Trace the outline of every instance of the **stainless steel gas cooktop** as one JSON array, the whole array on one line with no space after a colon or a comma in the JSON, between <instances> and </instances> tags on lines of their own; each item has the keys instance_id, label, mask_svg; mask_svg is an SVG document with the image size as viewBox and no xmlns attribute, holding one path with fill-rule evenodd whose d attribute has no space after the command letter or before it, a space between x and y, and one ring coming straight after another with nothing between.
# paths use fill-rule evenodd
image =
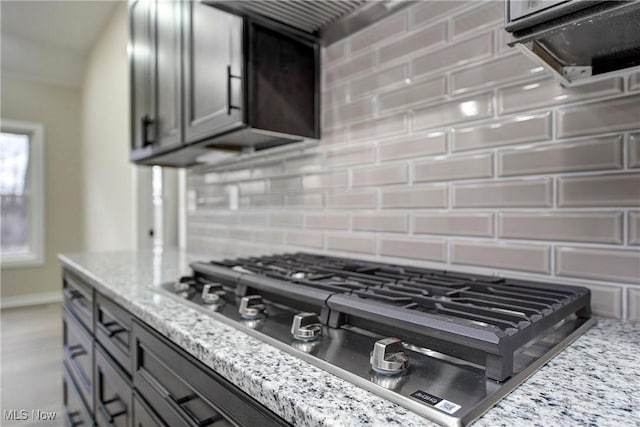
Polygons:
<instances>
[{"instance_id":1,"label":"stainless steel gas cooktop","mask_svg":"<svg viewBox=\"0 0 640 427\"><path fill-rule=\"evenodd\" d=\"M591 318L589 290L585 288L427 269L303 253L192 263L193 275L161 287L214 316L250 334L436 422L446 425L465 425L477 418L596 322Z\"/></svg>"}]
</instances>

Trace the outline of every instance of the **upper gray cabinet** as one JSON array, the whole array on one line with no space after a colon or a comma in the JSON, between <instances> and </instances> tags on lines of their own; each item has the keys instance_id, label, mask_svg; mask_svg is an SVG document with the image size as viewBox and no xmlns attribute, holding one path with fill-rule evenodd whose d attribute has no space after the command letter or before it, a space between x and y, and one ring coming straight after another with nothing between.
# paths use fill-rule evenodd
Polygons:
<instances>
[{"instance_id":1,"label":"upper gray cabinet","mask_svg":"<svg viewBox=\"0 0 640 427\"><path fill-rule=\"evenodd\" d=\"M226 10L224 2L211 5L196 1L172 2L157 0L131 0L130 5L131 160L139 164L183 167L195 164L199 156L214 149L241 151L259 150L308 138L319 138L319 46L316 38L271 20Z\"/></svg>"},{"instance_id":2,"label":"upper gray cabinet","mask_svg":"<svg viewBox=\"0 0 640 427\"><path fill-rule=\"evenodd\" d=\"M243 106L241 83L245 77L242 65L242 42L243 22L242 18L200 3L185 2L185 16L184 35L185 47L183 56L185 67L185 103L184 107L185 123L185 141L190 143L216 132L222 132L241 125Z\"/></svg>"},{"instance_id":3,"label":"upper gray cabinet","mask_svg":"<svg viewBox=\"0 0 640 427\"><path fill-rule=\"evenodd\" d=\"M132 150L139 157L146 156L155 151L178 147L182 144L181 81L182 74L181 63L181 5L177 2L133 0L130 4L130 66Z\"/></svg>"}]
</instances>

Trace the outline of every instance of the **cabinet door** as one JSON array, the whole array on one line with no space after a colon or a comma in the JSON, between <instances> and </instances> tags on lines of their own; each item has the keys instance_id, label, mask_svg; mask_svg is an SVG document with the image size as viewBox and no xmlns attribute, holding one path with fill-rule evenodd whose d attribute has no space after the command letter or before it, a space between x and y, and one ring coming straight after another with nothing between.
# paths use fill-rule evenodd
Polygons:
<instances>
[{"instance_id":1,"label":"cabinet door","mask_svg":"<svg viewBox=\"0 0 640 427\"><path fill-rule=\"evenodd\" d=\"M186 1L184 5L184 23L183 28L185 76L184 83L185 142L189 143L208 138L243 125L244 99L244 75L242 64L242 44L243 22L241 18L196 1Z\"/></svg>"},{"instance_id":2,"label":"cabinet door","mask_svg":"<svg viewBox=\"0 0 640 427\"><path fill-rule=\"evenodd\" d=\"M155 101L154 97L155 77L153 64L155 60L155 26L153 16L153 2L142 0L130 0L129 13L130 24L129 49L131 107L131 148L135 150L144 148L152 144L155 138L153 124L155 120L152 110Z\"/></svg>"},{"instance_id":3,"label":"cabinet door","mask_svg":"<svg viewBox=\"0 0 640 427\"><path fill-rule=\"evenodd\" d=\"M79 392L82 396L90 411L93 411L93 363L94 351L92 338L81 325L65 304L63 310L63 350L65 363L69 370L69 375L72 376Z\"/></svg>"},{"instance_id":4,"label":"cabinet door","mask_svg":"<svg viewBox=\"0 0 640 427\"><path fill-rule=\"evenodd\" d=\"M155 5L155 22L157 27L156 40L156 71L155 82L157 86L155 96L155 130L157 134L155 144L160 147L168 147L180 145L182 141L181 84L181 18L182 6L180 1L174 1L158 0Z\"/></svg>"},{"instance_id":5,"label":"cabinet door","mask_svg":"<svg viewBox=\"0 0 640 427\"><path fill-rule=\"evenodd\" d=\"M89 427L93 426L93 420L77 387L72 378L66 365L63 365L63 398L65 425L69 427Z\"/></svg>"},{"instance_id":6,"label":"cabinet door","mask_svg":"<svg viewBox=\"0 0 640 427\"><path fill-rule=\"evenodd\" d=\"M132 424L132 394L131 387L125 379L124 375L116 365L110 361L108 356L104 355L100 349L96 346L95 357L95 407L96 423L98 427L130 427Z\"/></svg>"}]
</instances>

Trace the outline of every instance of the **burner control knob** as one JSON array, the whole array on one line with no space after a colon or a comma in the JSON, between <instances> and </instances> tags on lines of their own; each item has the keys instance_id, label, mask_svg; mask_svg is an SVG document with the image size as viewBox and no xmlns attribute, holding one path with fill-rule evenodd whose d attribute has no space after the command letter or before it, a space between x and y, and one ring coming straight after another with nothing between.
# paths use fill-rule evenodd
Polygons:
<instances>
[{"instance_id":1,"label":"burner control knob","mask_svg":"<svg viewBox=\"0 0 640 427\"><path fill-rule=\"evenodd\" d=\"M239 313L243 319L255 319L260 317L264 314L265 310L265 306L260 295L249 295L241 298L240 303L238 310Z\"/></svg>"},{"instance_id":2,"label":"burner control knob","mask_svg":"<svg viewBox=\"0 0 640 427\"><path fill-rule=\"evenodd\" d=\"M376 342L370 356L370 361L371 367L375 372L386 375L392 375L399 374L406 370L408 366L408 359L403 350L402 342L397 338L386 338Z\"/></svg>"},{"instance_id":3,"label":"burner control knob","mask_svg":"<svg viewBox=\"0 0 640 427\"><path fill-rule=\"evenodd\" d=\"M219 302L221 298L220 298L224 293L224 291L221 284L216 283L205 284L202 290L201 297L202 301L206 304L215 304Z\"/></svg>"},{"instance_id":4,"label":"burner control knob","mask_svg":"<svg viewBox=\"0 0 640 427\"><path fill-rule=\"evenodd\" d=\"M311 341L317 339L322 333L322 326L319 321L318 315L315 313L300 313L294 316L291 331L292 334L295 339L303 341Z\"/></svg>"},{"instance_id":5,"label":"burner control knob","mask_svg":"<svg viewBox=\"0 0 640 427\"><path fill-rule=\"evenodd\" d=\"M190 288L190 284L193 282L193 278L186 276L182 277L179 281L174 283L174 290L177 292L181 292L186 291Z\"/></svg>"}]
</instances>

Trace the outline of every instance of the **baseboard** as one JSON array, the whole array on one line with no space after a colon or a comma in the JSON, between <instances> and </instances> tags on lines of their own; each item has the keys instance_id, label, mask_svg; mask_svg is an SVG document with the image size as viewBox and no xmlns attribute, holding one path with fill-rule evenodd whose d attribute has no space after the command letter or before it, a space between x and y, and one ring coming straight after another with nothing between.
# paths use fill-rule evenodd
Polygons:
<instances>
[{"instance_id":1,"label":"baseboard","mask_svg":"<svg viewBox=\"0 0 640 427\"><path fill-rule=\"evenodd\" d=\"M62 294L60 290L56 292L52 292L22 295L18 296L4 297L0 299L0 308L4 309L29 306L52 303L58 303L62 301Z\"/></svg>"}]
</instances>

